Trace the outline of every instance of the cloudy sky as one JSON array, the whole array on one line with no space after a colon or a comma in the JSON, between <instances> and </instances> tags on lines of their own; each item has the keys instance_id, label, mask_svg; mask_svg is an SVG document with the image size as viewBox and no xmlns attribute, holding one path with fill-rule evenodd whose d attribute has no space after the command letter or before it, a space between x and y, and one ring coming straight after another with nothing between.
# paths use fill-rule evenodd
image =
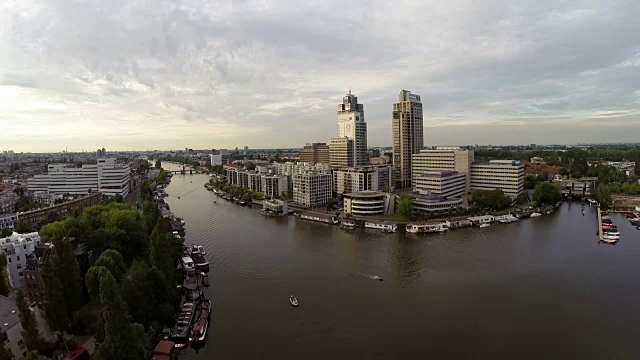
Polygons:
<instances>
[{"instance_id":1,"label":"cloudy sky","mask_svg":"<svg viewBox=\"0 0 640 360\"><path fill-rule=\"evenodd\" d=\"M640 142L640 0L565 1L561 0L408 1L260 0L176 0L172 1L152 0L3 0L0 4L0 148L19 151L90 150L100 147L125 149L232 148L247 145L252 148L300 147L306 142L327 141L336 134L336 106L350 86L365 106L370 147L391 144L391 110L401 88L422 95L426 145L607 142Z\"/></svg>"}]
</instances>

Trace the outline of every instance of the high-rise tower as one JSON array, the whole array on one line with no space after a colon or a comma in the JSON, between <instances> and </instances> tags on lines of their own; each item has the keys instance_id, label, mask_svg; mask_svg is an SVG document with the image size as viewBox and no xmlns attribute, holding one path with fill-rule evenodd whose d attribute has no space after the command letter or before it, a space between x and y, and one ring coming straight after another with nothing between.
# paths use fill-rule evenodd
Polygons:
<instances>
[{"instance_id":1,"label":"high-rise tower","mask_svg":"<svg viewBox=\"0 0 640 360\"><path fill-rule=\"evenodd\" d=\"M423 129L423 114L421 101L419 95L413 94L407 90L401 90L398 102L393 104L392 123L393 151L393 164L396 168L398 172L398 188L410 188L412 185L411 181L412 177L412 155L418 153L424 144Z\"/></svg>"},{"instance_id":2,"label":"high-rise tower","mask_svg":"<svg viewBox=\"0 0 640 360\"><path fill-rule=\"evenodd\" d=\"M353 141L353 160L349 162L355 166L360 166L369 164L369 159L367 145L367 131L364 112L364 108L363 104L359 104L356 96L350 92L343 97L343 102L337 106L337 120L338 138L347 138Z\"/></svg>"}]
</instances>

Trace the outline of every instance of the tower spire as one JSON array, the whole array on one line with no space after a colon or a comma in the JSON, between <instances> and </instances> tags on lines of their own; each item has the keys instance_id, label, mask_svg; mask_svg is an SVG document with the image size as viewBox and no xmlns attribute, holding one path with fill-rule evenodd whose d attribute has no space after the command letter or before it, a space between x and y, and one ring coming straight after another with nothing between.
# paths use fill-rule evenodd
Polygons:
<instances>
[{"instance_id":1,"label":"tower spire","mask_svg":"<svg viewBox=\"0 0 640 360\"><path fill-rule=\"evenodd\" d=\"M349 85L349 93L347 94L351 95L351 88Z\"/></svg>"}]
</instances>

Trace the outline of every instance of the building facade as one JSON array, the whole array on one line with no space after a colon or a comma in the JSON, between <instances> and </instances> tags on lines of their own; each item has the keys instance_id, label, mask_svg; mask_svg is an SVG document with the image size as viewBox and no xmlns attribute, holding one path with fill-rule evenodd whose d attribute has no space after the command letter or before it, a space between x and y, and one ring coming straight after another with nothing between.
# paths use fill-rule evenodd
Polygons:
<instances>
[{"instance_id":1,"label":"building facade","mask_svg":"<svg viewBox=\"0 0 640 360\"><path fill-rule=\"evenodd\" d=\"M344 194L343 201L343 210L345 214L356 216L365 216L386 215L394 212L394 198L393 194L374 191L363 191L361 192L357 192Z\"/></svg>"},{"instance_id":2,"label":"building facade","mask_svg":"<svg viewBox=\"0 0 640 360\"><path fill-rule=\"evenodd\" d=\"M424 195L413 193L407 194L412 197L413 201L413 206L414 212L421 212L423 213L441 211L447 211L451 209L455 209L463 207L463 197L455 198L445 198L441 196L433 194Z\"/></svg>"},{"instance_id":3,"label":"building facade","mask_svg":"<svg viewBox=\"0 0 640 360\"><path fill-rule=\"evenodd\" d=\"M10 190L6 190L0 193L0 214L12 213L15 212L15 207L18 200L18 196Z\"/></svg>"},{"instance_id":4,"label":"building facade","mask_svg":"<svg viewBox=\"0 0 640 360\"><path fill-rule=\"evenodd\" d=\"M330 165L333 167L353 167L354 165L353 160L354 162L353 152L354 148L353 143L354 143L353 139L349 139L348 137L340 137L331 139L329 147L330 161Z\"/></svg>"},{"instance_id":5,"label":"building facade","mask_svg":"<svg viewBox=\"0 0 640 360\"><path fill-rule=\"evenodd\" d=\"M412 173L421 173L433 171L449 170L458 172L466 175L465 193L470 192L471 176L471 165L474 161L474 149L467 147L428 147L430 148L420 150L419 153L413 155L412 164Z\"/></svg>"},{"instance_id":6,"label":"building facade","mask_svg":"<svg viewBox=\"0 0 640 360\"><path fill-rule=\"evenodd\" d=\"M463 197L466 193L466 175L455 171L448 170L444 171L439 171L413 172L413 191L423 195L432 194L438 195L447 198L452 198Z\"/></svg>"},{"instance_id":7,"label":"building facade","mask_svg":"<svg viewBox=\"0 0 640 360\"><path fill-rule=\"evenodd\" d=\"M300 154L300 158L301 162L313 164L321 163L324 164L328 164L330 159L329 158L329 146L325 143L312 143L305 145Z\"/></svg>"},{"instance_id":8,"label":"building facade","mask_svg":"<svg viewBox=\"0 0 640 360\"><path fill-rule=\"evenodd\" d=\"M394 184L394 171L393 166L387 165L381 166L370 166L354 168L341 168L333 170L333 190L336 194L341 195L347 193L366 191L379 191L383 190L392 191Z\"/></svg>"},{"instance_id":9,"label":"building facade","mask_svg":"<svg viewBox=\"0 0 640 360\"><path fill-rule=\"evenodd\" d=\"M315 208L326 204L332 197L332 175L325 173L306 173L302 174L296 174L292 176L293 186L293 201L299 205L309 208Z\"/></svg>"},{"instance_id":10,"label":"building facade","mask_svg":"<svg viewBox=\"0 0 640 360\"><path fill-rule=\"evenodd\" d=\"M6 254L7 260L7 272L9 283L13 289L23 287L24 272L27 267L27 257L34 252L35 247L40 244L40 237L37 232L22 234L15 233L5 238L0 238L0 251Z\"/></svg>"},{"instance_id":11,"label":"building facade","mask_svg":"<svg viewBox=\"0 0 640 360\"><path fill-rule=\"evenodd\" d=\"M264 197L276 197L286 195L288 192L288 177L283 175L263 175L261 179L262 185L262 192L264 193Z\"/></svg>"},{"instance_id":12,"label":"building facade","mask_svg":"<svg viewBox=\"0 0 640 360\"><path fill-rule=\"evenodd\" d=\"M222 165L223 163L222 155L220 154L211 154L209 155L210 159L210 163L212 166L215 165Z\"/></svg>"},{"instance_id":13,"label":"building facade","mask_svg":"<svg viewBox=\"0 0 640 360\"><path fill-rule=\"evenodd\" d=\"M331 172L331 168L329 164L321 163L314 164L302 162L287 162L283 163L276 163L271 165L275 173L274 174L291 176L291 175L309 172Z\"/></svg>"},{"instance_id":14,"label":"building facade","mask_svg":"<svg viewBox=\"0 0 640 360\"><path fill-rule=\"evenodd\" d=\"M365 120L364 109L363 104L359 104L356 96L350 92L343 97L342 103L337 106L337 138L345 137L352 140L353 150L349 153L353 158L349 161L355 166L361 166L369 164L369 157L367 145L367 128Z\"/></svg>"},{"instance_id":15,"label":"building facade","mask_svg":"<svg viewBox=\"0 0 640 360\"><path fill-rule=\"evenodd\" d=\"M10 213L12 214L8 214L0 215L0 230L5 228L9 228L13 231L16 227L18 222L18 215L14 213Z\"/></svg>"},{"instance_id":16,"label":"building facade","mask_svg":"<svg viewBox=\"0 0 640 360\"><path fill-rule=\"evenodd\" d=\"M84 195L99 192L107 196L113 196L118 194L124 197L128 195L130 190L131 172L129 165L125 163L121 163L113 158L106 159L102 158L97 160L97 164L85 164L80 167L72 166L65 164L53 164L48 166L48 173L34 176L28 180L28 191L33 192L42 192L52 194L69 194Z\"/></svg>"},{"instance_id":17,"label":"building facade","mask_svg":"<svg viewBox=\"0 0 640 360\"><path fill-rule=\"evenodd\" d=\"M412 156L420 151L424 145L423 126L423 114L420 96L403 89L400 93L398 102L393 104L392 122L393 154L393 164L398 172L397 188L410 188L412 175Z\"/></svg>"},{"instance_id":18,"label":"building facade","mask_svg":"<svg viewBox=\"0 0 640 360\"><path fill-rule=\"evenodd\" d=\"M492 160L488 162L481 162L473 163L471 169L471 190L491 190L500 189L507 195L513 198L517 197L524 192L524 166L519 160Z\"/></svg>"},{"instance_id":19,"label":"building facade","mask_svg":"<svg viewBox=\"0 0 640 360\"><path fill-rule=\"evenodd\" d=\"M46 208L33 210L17 214L18 221L24 221L30 225L35 229L38 227L38 223L45 219L48 212L55 212L63 217L69 215L75 210L81 210L87 207L97 205L104 197L102 193L95 193L90 195L81 197L61 204L51 206Z\"/></svg>"}]
</instances>

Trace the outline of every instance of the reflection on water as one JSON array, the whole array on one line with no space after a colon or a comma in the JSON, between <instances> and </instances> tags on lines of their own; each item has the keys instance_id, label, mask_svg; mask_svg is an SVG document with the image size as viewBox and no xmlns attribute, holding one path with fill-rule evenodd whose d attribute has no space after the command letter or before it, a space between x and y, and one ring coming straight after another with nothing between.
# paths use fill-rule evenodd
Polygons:
<instances>
[{"instance_id":1,"label":"reflection on water","mask_svg":"<svg viewBox=\"0 0 640 360\"><path fill-rule=\"evenodd\" d=\"M287 358L320 359L332 358L385 359L403 356L445 358L635 358L640 349L634 335L640 331L640 312L635 303L640 295L640 278L635 276L640 252L639 233L620 216L612 216L623 236L617 246L600 246L596 243L594 210L587 206L584 217L580 203L564 204L556 214L483 229L474 228L453 230L442 234L385 234L371 230L344 231L335 226L313 223L292 217L270 218L260 216L256 210L228 203L204 189L205 175L176 175L167 190L171 210L187 222L187 242L204 245L211 266L209 295L214 304L213 325L203 350L186 352L184 359L204 359ZM300 307L294 310L287 301L292 293L300 300ZM373 281L371 275L383 276L385 281Z\"/></svg>"}]
</instances>

